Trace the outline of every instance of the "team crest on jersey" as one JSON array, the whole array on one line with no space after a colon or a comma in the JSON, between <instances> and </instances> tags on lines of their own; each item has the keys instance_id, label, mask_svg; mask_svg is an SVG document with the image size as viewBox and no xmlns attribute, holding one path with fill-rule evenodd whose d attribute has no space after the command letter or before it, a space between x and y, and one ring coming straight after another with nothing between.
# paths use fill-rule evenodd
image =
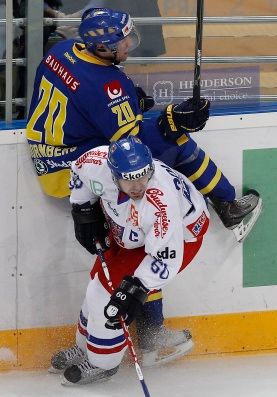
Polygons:
<instances>
[{"instance_id":1,"label":"team crest on jersey","mask_svg":"<svg viewBox=\"0 0 277 397\"><path fill-rule=\"evenodd\" d=\"M130 221L133 226L136 227L138 226L138 212L135 207L134 204L131 204L130 213L130 215L128 219L126 220Z\"/></svg>"},{"instance_id":2,"label":"team crest on jersey","mask_svg":"<svg viewBox=\"0 0 277 397\"><path fill-rule=\"evenodd\" d=\"M187 226L188 230L196 237L200 236L198 235L202 235L207 231L209 224L209 220L204 211L203 211L199 218L193 223Z\"/></svg>"},{"instance_id":3,"label":"team crest on jersey","mask_svg":"<svg viewBox=\"0 0 277 397\"><path fill-rule=\"evenodd\" d=\"M104 89L111 101L112 100L113 100L122 96L123 96L123 90L121 85L119 81L118 80L114 80L104 85Z\"/></svg>"}]
</instances>

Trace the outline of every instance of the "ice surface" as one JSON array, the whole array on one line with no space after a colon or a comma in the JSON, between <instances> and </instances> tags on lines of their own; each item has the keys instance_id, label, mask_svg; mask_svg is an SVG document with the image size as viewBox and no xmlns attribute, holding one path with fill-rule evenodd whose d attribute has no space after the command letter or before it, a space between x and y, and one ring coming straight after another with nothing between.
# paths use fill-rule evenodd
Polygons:
<instances>
[{"instance_id":1,"label":"ice surface","mask_svg":"<svg viewBox=\"0 0 277 397\"><path fill-rule=\"evenodd\" d=\"M151 397L277 397L277 354L268 354L266 355L245 355L184 360L159 368L145 368L143 372ZM46 370L40 371L13 371L0 373L0 397L7 397L126 397L145 397L133 367L123 367L114 377L107 382L69 387L61 386L59 375L48 374Z\"/></svg>"}]
</instances>

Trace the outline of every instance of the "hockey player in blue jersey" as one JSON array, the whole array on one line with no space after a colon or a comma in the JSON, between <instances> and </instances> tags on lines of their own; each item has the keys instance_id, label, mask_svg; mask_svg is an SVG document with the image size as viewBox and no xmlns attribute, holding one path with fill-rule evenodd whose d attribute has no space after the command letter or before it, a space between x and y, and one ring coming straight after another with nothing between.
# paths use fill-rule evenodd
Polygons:
<instances>
[{"instance_id":1,"label":"hockey player in blue jersey","mask_svg":"<svg viewBox=\"0 0 277 397\"><path fill-rule=\"evenodd\" d=\"M235 189L215 164L191 137L189 133L203 129L209 116L209 102L202 98L197 109L193 109L191 100L167 106L158 118L143 121L143 111L150 109L153 102L141 89L136 89L132 81L117 65L127 59L129 52L139 44L139 38L129 14L108 9L87 9L83 15L79 30L83 42L67 40L52 47L39 66L37 71L27 127L27 136L33 161L42 187L46 194L56 197L65 197L69 195L68 185L70 163L91 148L108 143L130 135L136 135L150 147L154 157L158 158L188 177L200 192L211 199L217 212L225 226L238 231L237 236L240 241L252 227L261 205L258 195L250 193L240 199L235 199ZM161 299L144 304L144 315L152 318L153 329L161 327L163 320L161 305ZM98 226L94 237L101 240L104 249L106 230L97 218L93 223ZM153 348L153 331L149 328L148 337L141 338L141 346L146 349ZM85 236L88 228L83 226L83 236L80 240L83 246L93 253L92 241ZM99 213L92 208L80 208L80 214L84 211L89 211L97 217ZM244 225L244 217L249 214L253 215L248 223Z\"/></svg>"}]
</instances>

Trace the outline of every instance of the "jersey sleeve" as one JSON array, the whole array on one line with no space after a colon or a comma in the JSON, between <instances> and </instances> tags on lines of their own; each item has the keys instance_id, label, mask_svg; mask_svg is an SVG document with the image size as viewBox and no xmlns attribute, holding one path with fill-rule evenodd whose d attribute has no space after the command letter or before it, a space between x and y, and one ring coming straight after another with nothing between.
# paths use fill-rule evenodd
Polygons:
<instances>
[{"instance_id":1,"label":"jersey sleeve","mask_svg":"<svg viewBox=\"0 0 277 397\"><path fill-rule=\"evenodd\" d=\"M172 280L179 271L183 261L184 245L182 227L182 217L177 215L179 215L177 199L171 196L166 205L162 199L157 205L161 207L159 209L151 204L147 206L147 227L145 231L145 249L146 255L135 271L134 276L138 277L146 288L152 290L161 288Z\"/></svg>"},{"instance_id":2,"label":"jersey sleeve","mask_svg":"<svg viewBox=\"0 0 277 397\"><path fill-rule=\"evenodd\" d=\"M80 205L85 203L89 201L92 204L96 202L98 198L89 188L87 184L87 181L85 175L80 175L75 165L75 162L72 162L71 171L71 177L70 181L69 186L71 192L70 197L70 203L73 204L78 204Z\"/></svg>"},{"instance_id":3,"label":"jersey sleeve","mask_svg":"<svg viewBox=\"0 0 277 397\"><path fill-rule=\"evenodd\" d=\"M103 171L107 166L106 162L108 146L100 146L85 153L76 160L71 163L71 177L69 187L71 191L70 202L76 204L83 204L90 201L93 205L103 193L103 184L100 182L103 178Z\"/></svg>"}]
</instances>

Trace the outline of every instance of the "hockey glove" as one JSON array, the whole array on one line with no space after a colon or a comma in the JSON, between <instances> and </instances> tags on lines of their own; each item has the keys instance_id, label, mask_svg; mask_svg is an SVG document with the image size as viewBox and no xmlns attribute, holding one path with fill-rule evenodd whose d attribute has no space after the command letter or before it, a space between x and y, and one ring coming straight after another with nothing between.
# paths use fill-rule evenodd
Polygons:
<instances>
[{"instance_id":1,"label":"hockey glove","mask_svg":"<svg viewBox=\"0 0 277 397\"><path fill-rule=\"evenodd\" d=\"M120 318L122 317L124 321L127 326L131 324L139 310L146 300L148 291L143 285L138 278L129 276L125 276L121 282L120 286L115 290L111 296L108 305L104 309L104 315L108 320L105 325L106 328L111 329L120 329L121 325Z\"/></svg>"},{"instance_id":2,"label":"hockey glove","mask_svg":"<svg viewBox=\"0 0 277 397\"><path fill-rule=\"evenodd\" d=\"M174 104L168 105L165 109L161 114L158 120L158 124L162 133L165 137L175 141L182 135L185 133L190 133L201 130L203 129L209 117L209 113L210 103L208 100L202 98L199 102L197 107L195 109L193 102L193 98L191 98L179 104Z\"/></svg>"},{"instance_id":3,"label":"hockey glove","mask_svg":"<svg viewBox=\"0 0 277 397\"><path fill-rule=\"evenodd\" d=\"M147 96L144 90L140 87L135 87L139 105L140 110L141 108L142 113L144 113L148 111L153 107L155 103L153 97L151 96Z\"/></svg>"},{"instance_id":4,"label":"hockey glove","mask_svg":"<svg viewBox=\"0 0 277 397\"><path fill-rule=\"evenodd\" d=\"M74 222L75 235L80 244L85 248L92 254L96 254L96 242L99 242L103 250L106 251L109 247L109 227L107 223L99 202L100 201L95 202L92 206L89 201L81 205L75 204L72 205L72 215Z\"/></svg>"}]
</instances>

